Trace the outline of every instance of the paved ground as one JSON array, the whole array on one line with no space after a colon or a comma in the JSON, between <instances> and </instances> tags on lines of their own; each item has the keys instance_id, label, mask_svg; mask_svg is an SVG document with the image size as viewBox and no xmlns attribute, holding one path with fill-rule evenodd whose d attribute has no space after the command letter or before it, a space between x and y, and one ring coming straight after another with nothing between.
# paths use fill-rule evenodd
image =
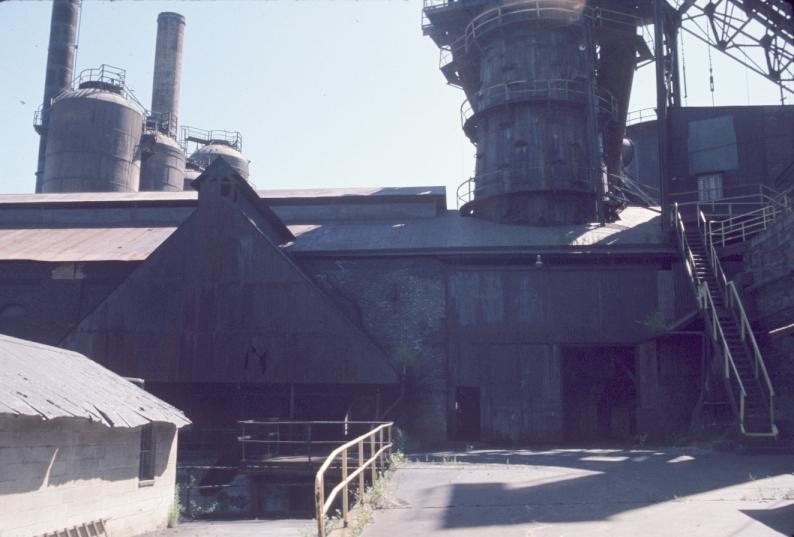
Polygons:
<instances>
[{"instance_id":1,"label":"paved ground","mask_svg":"<svg viewBox=\"0 0 794 537\"><path fill-rule=\"evenodd\" d=\"M176 527L157 532L144 535L139 537L283 537L314 537L316 533L316 527L313 520L273 520L263 521L251 520L245 521L193 522L183 523Z\"/></svg>"},{"instance_id":2,"label":"paved ground","mask_svg":"<svg viewBox=\"0 0 794 537\"><path fill-rule=\"evenodd\" d=\"M621 537L690 536L706 537L747 536L756 537L794 535L794 456L751 456L691 448L652 450L557 449L544 451L487 450L458 453L449 452L415 456L412 462L401 467L393 476L390 506L376 512L374 522L365 529L362 537L406 537L436 535L447 537L525 537L598 536Z\"/></svg>"}]
</instances>

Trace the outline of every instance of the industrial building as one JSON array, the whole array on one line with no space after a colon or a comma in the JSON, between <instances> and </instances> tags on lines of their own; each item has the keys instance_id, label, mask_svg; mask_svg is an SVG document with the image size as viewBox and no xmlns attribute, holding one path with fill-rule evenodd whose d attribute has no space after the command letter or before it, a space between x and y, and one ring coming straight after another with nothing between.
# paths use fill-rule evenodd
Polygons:
<instances>
[{"instance_id":1,"label":"industrial building","mask_svg":"<svg viewBox=\"0 0 794 537\"><path fill-rule=\"evenodd\" d=\"M794 316L791 189L794 184L794 108L787 106L687 108L681 104L676 39L683 19L709 15L700 2L632 1L606 2L451 0L425 1L422 30L440 47L443 77L463 90L462 127L477 149L474 176L459 187L460 209L448 207L444 186L357 189L253 190L239 133L182 127L178 110L184 17L169 12L159 15L152 111L131 98L122 70L107 66L72 77L74 32L80 0L55 0L44 103L36 125L42 137L35 195L0 195L0 332L82 352L119 374L144 379L148 390L185 411L194 423L193 435L212 430L220 452L233 443L239 419L341 420L394 418L417 441L476 440L496 442L663 441L689 434L727 434L747 442L788 441L794 434L791 357ZM736 2L776 45L765 49L775 68L764 74L790 93L794 46L789 3ZM628 107L635 67L657 57L658 105L650 120L633 122ZM657 38L649 47L637 29L652 25Z\"/></svg>"}]
</instances>

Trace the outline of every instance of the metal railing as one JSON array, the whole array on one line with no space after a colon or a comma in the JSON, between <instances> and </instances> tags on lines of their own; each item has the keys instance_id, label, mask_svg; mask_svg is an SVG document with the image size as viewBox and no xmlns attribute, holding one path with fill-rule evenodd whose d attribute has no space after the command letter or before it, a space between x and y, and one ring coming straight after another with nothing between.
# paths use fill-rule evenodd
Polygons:
<instances>
[{"instance_id":1,"label":"metal railing","mask_svg":"<svg viewBox=\"0 0 794 537\"><path fill-rule=\"evenodd\" d=\"M241 464L251 467L266 464L275 460L283 460L287 458L294 462L309 464L318 463L334 448L367 431L383 423L379 421L320 421L270 420L243 420L238 422L240 432L238 439L241 450Z\"/></svg>"},{"instance_id":2,"label":"metal railing","mask_svg":"<svg viewBox=\"0 0 794 537\"><path fill-rule=\"evenodd\" d=\"M587 104L587 88L584 82L565 79L543 79L528 81L524 80L507 82L494 85L479 91L476 95L474 107L467 98L461 106L461 123L465 130L467 123L474 115L490 108L516 102L521 102L541 100L556 100ZM613 95L605 89L596 87L595 92L600 110L616 120L617 106Z\"/></svg>"},{"instance_id":3,"label":"metal railing","mask_svg":"<svg viewBox=\"0 0 794 537\"><path fill-rule=\"evenodd\" d=\"M168 112L161 112L163 113L149 115L145 118L144 127L144 132L158 132L166 135L170 137L175 138L177 134L177 116Z\"/></svg>"},{"instance_id":4,"label":"metal railing","mask_svg":"<svg viewBox=\"0 0 794 537\"><path fill-rule=\"evenodd\" d=\"M238 131L214 130L206 130L184 125L180 130L179 142L189 155L188 146L191 142L200 146L207 145L211 143L221 143L230 146L238 151L242 151L242 134Z\"/></svg>"},{"instance_id":5,"label":"metal railing","mask_svg":"<svg viewBox=\"0 0 794 537\"><path fill-rule=\"evenodd\" d=\"M557 189L584 194L596 194L595 186L585 187L589 185L595 185L589 180L590 174L601 174L600 170L592 169L587 167L564 164L559 165L537 166L527 166L495 170L482 174L478 174L463 181L456 190L458 208L474 200L482 186L477 187L477 182L487 178L496 177L497 181L501 180L510 185L510 190L502 193L512 193L539 190L538 186L529 180L539 176L544 172L553 171L557 172L562 171L567 173L572 183L576 177L581 179L582 188L573 188L571 184L567 186L572 188L559 188Z\"/></svg>"},{"instance_id":6,"label":"metal railing","mask_svg":"<svg viewBox=\"0 0 794 537\"><path fill-rule=\"evenodd\" d=\"M33 126L37 133L41 133L43 126L43 105L39 105L39 107L35 110L33 118Z\"/></svg>"},{"instance_id":7,"label":"metal railing","mask_svg":"<svg viewBox=\"0 0 794 537\"><path fill-rule=\"evenodd\" d=\"M466 27L462 35L455 40L449 47L454 56L461 56L474 49L478 39L504 25L518 23L534 23L547 28L549 24L569 25L585 19L595 27L607 26L620 28L634 33L639 24L639 19L631 15L617 11L572 3L563 6L559 2L544 0L526 1L503 5L484 11L472 19ZM448 7L458 2L454 0L427 0L422 13L422 27L426 30L433 25L426 16L425 11ZM441 66L448 64L441 59Z\"/></svg>"},{"instance_id":8,"label":"metal railing","mask_svg":"<svg viewBox=\"0 0 794 537\"><path fill-rule=\"evenodd\" d=\"M752 355L754 376L766 394L766 403L769 413L771 435L775 436L777 430L774 421L774 409L773 405L775 393L753 331L734 282L728 280L716 250L710 230L710 223L706 218L703 212L699 211L698 220L699 230L704 243L712 271L722 292L725 306L731 313L739 325L740 339L745 348ZM742 406L740 416L740 424L743 434L748 434L744 428L744 407ZM731 363L735 372L736 369L735 363Z\"/></svg>"},{"instance_id":9,"label":"metal railing","mask_svg":"<svg viewBox=\"0 0 794 537\"><path fill-rule=\"evenodd\" d=\"M82 70L74 80L73 84L76 88L81 84L87 82L98 82L122 88L126 85L126 70L102 63L99 67L86 69Z\"/></svg>"},{"instance_id":10,"label":"metal railing","mask_svg":"<svg viewBox=\"0 0 794 537\"><path fill-rule=\"evenodd\" d=\"M702 211L712 218L720 217L727 219L743 215L760 208L771 202L781 194L777 191L765 185L735 185L723 188L722 196L716 199L704 201L700 199L701 193L696 190L673 192L669 195L679 207L683 211L695 208L691 216L697 217L697 211Z\"/></svg>"},{"instance_id":11,"label":"metal railing","mask_svg":"<svg viewBox=\"0 0 794 537\"><path fill-rule=\"evenodd\" d=\"M73 81L72 88L77 89L82 86L93 84L100 89L104 88L106 89L111 88L119 93L146 117L149 113L147 108L140 102L135 94L126 84L126 70L102 63L99 67L86 69L80 72ZM62 95L71 90L65 90L56 95L52 100L54 102Z\"/></svg>"},{"instance_id":12,"label":"metal railing","mask_svg":"<svg viewBox=\"0 0 794 537\"><path fill-rule=\"evenodd\" d=\"M701 310L705 312L706 316L706 324L711 336L712 341L716 344L720 346L724 361L723 367L726 380L733 380L738 388L738 409L740 430L745 433L744 423L747 393L743 382L739 373L722 326L719 320L717 309L713 301L713 298L706 282L702 282L699 287L698 296Z\"/></svg>"},{"instance_id":13,"label":"metal railing","mask_svg":"<svg viewBox=\"0 0 794 537\"><path fill-rule=\"evenodd\" d=\"M657 119L657 113L655 108L645 108L627 112L626 126L631 125L648 121L652 121Z\"/></svg>"},{"instance_id":14,"label":"metal railing","mask_svg":"<svg viewBox=\"0 0 794 537\"><path fill-rule=\"evenodd\" d=\"M746 394L746 390L738 371L722 326L719 320L719 316L706 280L700 277L697 272L693 253L686 236L686 228L678 205L674 203L672 215L678 245L685 261L685 267L697 297L700 310L704 313L706 320L706 325L713 343L720 348L724 362L723 366L725 378L729 380L733 379L738 387L738 397L739 401L738 408L740 427L744 433L744 414ZM716 267L712 263L712 269L716 271ZM700 212L700 218L704 214Z\"/></svg>"},{"instance_id":15,"label":"metal railing","mask_svg":"<svg viewBox=\"0 0 794 537\"><path fill-rule=\"evenodd\" d=\"M792 202L791 197L794 192L794 187L773 197L763 190L769 187L763 187L760 196L762 202L766 202L766 204L757 209L721 220L709 220L709 235L713 243L722 246L747 240L765 230L783 214L791 212L792 208Z\"/></svg>"},{"instance_id":16,"label":"metal railing","mask_svg":"<svg viewBox=\"0 0 794 537\"><path fill-rule=\"evenodd\" d=\"M341 514L343 527L347 527L349 522L351 481L358 480L358 498L362 499L365 489L365 473L368 468L371 473L371 484L374 485L378 477L378 466L382 474L387 467L392 449L392 432L393 422L382 423L370 431L340 446L330 453L317 472L315 480L315 506L318 529L318 537L325 537L327 532L326 523L327 514L341 492ZM341 468L340 480L326 496L326 474L332 467ZM358 456L352 459L353 466L351 470L351 451ZM365 459L366 446L368 446L369 457ZM340 465L334 466L339 458Z\"/></svg>"},{"instance_id":17,"label":"metal railing","mask_svg":"<svg viewBox=\"0 0 794 537\"><path fill-rule=\"evenodd\" d=\"M697 274L693 252L686 237L686 230L679 206L675 202L672 213L673 224L680 250L685 260L685 268L697 295L700 308L704 313L711 338L723 354L725 379L733 380L738 390L739 402L738 407L740 429L742 433L748 436L776 436L777 430L774 420L774 390L750 323L735 285L732 281L728 280L716 251L709 232L708 221L703 211L698 211L698 231L703 242L711 270L716 280L718 289L722 295L725 306L739 326L739 336L744 347L752 356L754 376L765 393L770 420L770 433L748 433L745 428L745 401L747 393L732 354L707 282Z\"/></svg>"}]
</instances>

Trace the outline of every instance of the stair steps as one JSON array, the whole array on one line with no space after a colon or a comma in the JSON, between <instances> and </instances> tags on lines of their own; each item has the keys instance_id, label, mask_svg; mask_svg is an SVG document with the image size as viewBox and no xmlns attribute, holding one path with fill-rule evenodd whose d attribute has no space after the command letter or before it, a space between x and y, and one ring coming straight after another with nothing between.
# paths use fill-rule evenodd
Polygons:
<instances>
[{"instance_id":1,"label":"stair steps","mask_svg":"<svg viewBox=\"0 0 794 537\"><path fill-rule=\"evenodd\" d=\"M704 282L714 306L714 313L724 336L724 342L721 335L715 343L718 347L727 346L732 357L736 375L740 380L745 392L744 409L742 428L744 434L748 436L776 436L776 429L772 423L772 409L758 377L754 355L743 339L740 323L726 305L723 290L715 274L715 267L712 266L708 248L699 229L686 229L679 215L679 226L683 228L683 233L694 265L692 269L697 281ZM709 332L711 322L704 310Z\"/></svg>"}]
</instances>

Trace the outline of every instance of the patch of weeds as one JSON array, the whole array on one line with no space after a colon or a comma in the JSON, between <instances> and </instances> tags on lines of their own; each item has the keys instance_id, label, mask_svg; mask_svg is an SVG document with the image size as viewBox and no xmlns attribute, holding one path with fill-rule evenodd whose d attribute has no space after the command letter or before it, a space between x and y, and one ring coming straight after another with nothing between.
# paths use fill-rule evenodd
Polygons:
<instances>
[{"instance_id":1,"label":"patch of weeds","mask_svg":"<svg viewBox=\"0 0 794 537\"><path fill-rule=\"evenodd\" d=\"M331 515L327 515L325 518L325 531L326 535L330 534L335 528L337 528L342 520L342 512L338 509Z\"/></svg>"},{"instance_id":2,"label":"patch of weeds","mask_svg":"<svg viewBox=\"0 0 794 537\"><path fill-rule=\"evenodd\" d=\"M345 537L359 537L367 524L373 521L375 510L385 508L390 505L390 481L396 469L407 460L404 454L400 451L394 451L390 456L390 464L386 472L380 473L374 483L362 493L358 492L354 493L354 507L350 514L350 524L344 533ZM331 529L338 527L341 520L341 513L337 510L334 516L327 519L334 518L334 522L330 527L326 521L326 533L330 534Z\"/></svg>"}]
</instances>

